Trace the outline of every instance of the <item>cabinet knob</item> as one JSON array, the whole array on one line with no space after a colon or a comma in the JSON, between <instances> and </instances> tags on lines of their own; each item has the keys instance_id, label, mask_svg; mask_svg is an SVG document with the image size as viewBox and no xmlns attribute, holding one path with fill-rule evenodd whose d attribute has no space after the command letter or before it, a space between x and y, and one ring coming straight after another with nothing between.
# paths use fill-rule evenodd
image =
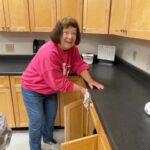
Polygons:
<instances>
[{"instance_id":1,"label":"cabinet knob","mask_svg":"<svg viewBox=\"0 0 150 150\"><path fill-rule=\"evenodd\" d=\"M4 30L5 28L6 27L2 27L0 28Z\"/></svg>"},{"instance_id":2,"label":"cabinet knob","mask_svg":"<svg viewBox=\"0 0 150 150\"><path fill-rule=\"evenodd\" d=\"M120 32L122 32L126 34L127 34L127 30L125 29L120 29Z\"/></svg>"},{"instance_id":3,"label":"cabinet knob","mask_svg":"<svg viewBox=\"0 0 150 150\"><path fill-rule=\"evenodd\" d=\"M123 32L123 29L120 29L120 32Z\"/></svg>"},{"instance_id":4,"label":"cabinet knob","mask_svg":"<svg viewBox=\"0 0 150 150\"><path fill-rule=\"evenodd\" d=\"M4 31L6 31L6 27L2 27L0 28Z\"/></svg>"},{"instance_id":5,"label":"cabinet knob","mask_svg":"<svg viewBox=\"0 0 150 150\"><path fill-rule=\"evenodd\" d=\"M86 27L83 27L83 32L87 31L86 30Z\"/></svg>"}]
</instances>

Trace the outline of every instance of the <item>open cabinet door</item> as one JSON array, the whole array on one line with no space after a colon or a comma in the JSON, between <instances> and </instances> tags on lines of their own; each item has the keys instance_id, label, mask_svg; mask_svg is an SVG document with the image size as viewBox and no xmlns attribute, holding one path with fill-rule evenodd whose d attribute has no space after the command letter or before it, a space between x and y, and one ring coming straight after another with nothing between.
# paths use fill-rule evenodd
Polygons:
<instances>
[{"instance_id":1,"label":"open cabinet door","mask_svg":"<svg viewBox=\"0 0 150 150\"><path fill-rule=\"evenodd\" d=\"M83 118L84 110L83 103L83 99L79 99L81 100L78 100L69 104L64 107L64 117L65 133L65 141L67 141L83 137Z\"/></svg>"},{"instance_id":2,"label":"open cabinet door","mask_svg":"<svg viewBox=\"0 0 150 150\"><path fill-rule=\"evenodd\" d=\"M92 135L90 136L74 140L68 142L62 143L61 148L61 150L98 150L98 144L99 146L98 141L98 135Z\"/></svg>"}]
</instances>

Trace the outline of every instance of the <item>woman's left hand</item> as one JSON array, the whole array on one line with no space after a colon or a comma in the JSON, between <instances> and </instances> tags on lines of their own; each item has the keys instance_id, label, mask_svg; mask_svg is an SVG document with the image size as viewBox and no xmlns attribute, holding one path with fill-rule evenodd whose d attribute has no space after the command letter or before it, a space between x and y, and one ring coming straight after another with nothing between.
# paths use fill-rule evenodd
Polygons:
<instances>
[{"instance_id":1,"label":"woman's left hand","mask_svg":"<svg viewBox=\"0 0 150 150\"><path fill-rule=\"evenodd\" d=\"M90 81L90 83L88 83L91 89L93 89L95 87L99 90L103 90L104 88L104 86L100 83L99 83L94 80Z\"/></svg>"}]
</instances>

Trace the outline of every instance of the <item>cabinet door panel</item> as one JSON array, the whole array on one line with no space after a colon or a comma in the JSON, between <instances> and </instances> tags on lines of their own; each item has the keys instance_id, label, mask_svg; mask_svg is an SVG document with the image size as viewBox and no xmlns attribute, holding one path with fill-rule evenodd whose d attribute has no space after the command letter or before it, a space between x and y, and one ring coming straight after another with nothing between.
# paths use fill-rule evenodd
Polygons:
<instances>
[{"instance_id":1,"label":"cabinet door panel","mask_svg":"<svg viewBox=\"0 0 150 150\"><path fill-rule=\"evenodd\" d=\"M62 92L58 93L58 97L60 104L60 114L61 122L61 126L64 126L64 106L66 106L66 105L71 103L84 97L82 96L81 92L72 92L60 93ZM80 78L82 77L74 76L72 76L68 78L70 79L70 80L75 83L85 87L84 81Z\"/></svg>"},{"instance_id":2,"label":"cabinet door panel","mask_svg":"<svg viewBox=\"0 0 150 150\"><path fill-rule=\"evenodd\" d=\"M27 127L28 125L28 118L27 114L23 100L21 92L21 88L12 88L12 93L13 99L14 109L16 121L16 127Z\"/></svg>"},{"instance_id":3,"label":"cabinet door panel","mask_svg":"<svg viewBox=\"0 0 150 150\"><path fill-rule=\"evenodd\" d=\"M26 109L24 104L22 95L21 90L21 85L20 76L12 76L10 77L11 85L12 95L14 107L15 116L16 120L16 127L27 127L28 125L28 118ZM56 126L60 126L60 119L59 108L60 110L59 104L59 100L58 102L58 107L57 114L56 118L55 123Z\"/></svg>"},{"instance_id":4,"label":"cabinet door panel","mask_svg":"<svg viewBox=\"0 0 150 150\"><path fill-rule=\"evenodd\" d=\"M98 147L98 135L93 135L91 136L90 136L74 140L64 143L61 145L61 150L100 150ZM99 145L103 145L101 144L99 143ZM101 150L103 150L102 148Z\"/></svg>"},{"instance_id":5,"label":"cabinet door panel","mask_svg":"<svg viewBox=\"0 0 150 150\"><path fill-rule=\"evenodd\" d=\"M29 20L28 9L28 5L27 0L6 0L2 1L4 2L4 9L5 13L6 25L8 31L30 31L29 26Z\"/></svg>"},{"instance_id":6,"label":"cabinet door panel","mask_svg":"<svg viewBox=\"0 0 150 150\"><path fill-rule=\"evenodd\" d=\"M70 1L62 0L57 0L57 20L61 19L61 18L69 16L73 17L77 19L81 30L82 30L82 13L83 1L81 0L68 0Z\"/></svg>"},{"instance_id":7,"label":"cabinet door panel","mask_svg":"<svg viewBox=\"0 0 150 150\"><path fill-rule=\"evenodd\" d=\"M64 116L65 132L65 141L72 140L78 138L83 137L83 122L84 112L83 103L83 99L76 101L69 104L65 106L64 111Z\"/></svg>"},{"instance_id":8,"label":"cabinet door panel","mask_svg":"<svg viewBox=\"0 0 150 150\"><path fill-rule=\"evenodd\" d=\"M84 9L83 26L83 32L86 33L108 33L109 14L110 8L110 0L84 0Z\"/></svg>"},{"instance_id":9,"label":"cabinet door panel","mask_svg":"<svg viewBox=\"0 0 150 150\"><path fill-rule=\"evenodd\" d=\"M126 0L114 0L112 1L111 12L110 28L110 29L109 33L112 34L125 36L127 34L124 34L123 30L127 29L126 28L127 15L129 7L128 5L128 1Z\"/></svg>"},{"instance_id":10,"label":"cabinet door panel","mask_svg":"<svg viewBox=\"0 0 150 150\"><path fill-rule=\"evenodd\" d=\"M56 22L56 7L55 0L29 0L29 5L30 19L31 27L31 31L36 32L38 31L43 32L50 32L54 26Z\"/></svg>"},{"instance_id":11,"label":"cabinet door panel","mask_svg":"<svg viewBox=\"0 0 150 150\"><path fill-rule=\"evenodd\" d=\"M138 0L131 0L130 9L128 17L127 26L127 34L130 38L131 37L146 39L150 39L150 4L149 0L142 0L144 1Z\"/></svg>"},{"instance_id":12,"label":"cabinet door panel","mask_svg":"<svg viewBox=\"0 0 150 150\"><path fill-rule=\"evenodd\" d=\"M0 31L4 31L5 27L5 19L4 15L3 2L4 1L0 0Z\"/></svg>"},{"instance_id":13,"label":"cabinet door panel","mask_svg":"<svg viewBox=\"0 0 150 150\"><path fill-rule=\"evenodd\" d=\"M15 127L15 122L14 118L13 105L11 97L10 89L8 88L0 88L0 112L2 112L6 117L9 127Z\"/></svg>"}]
</instances>

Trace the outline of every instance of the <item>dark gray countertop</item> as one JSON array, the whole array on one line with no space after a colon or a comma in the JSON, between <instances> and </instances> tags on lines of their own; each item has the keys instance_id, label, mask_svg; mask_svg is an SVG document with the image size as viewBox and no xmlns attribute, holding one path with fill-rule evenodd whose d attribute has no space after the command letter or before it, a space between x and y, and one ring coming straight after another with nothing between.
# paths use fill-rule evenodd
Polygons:
<instances>
[{"instance_id":1,"label":"dark gray countertop","mask_svg":"<svg viewBox=\"0 0 150 150\"><path fill-rule=\"evenodd\" d=\"M116 64L111 66L102 64L96 64L91 66L90 71L94 79L104 84L105 88L102 92L95 89L90 91L92 98L98 114L103 125L106 133L114 150L150 150L150 117L144 111L144 107L146 102L150 101L150 83L148 83L142 79L138 78L138 74L133 73L120 63L116 63Z\"/></svg>"},{"instance_id":2,"label":"dark gray countertop","mask_svg":"<svg viewBox=\"0 0 150 150\"><path fill-rule=\"evenodd\" d=\"M102 92L95 89L89 91L91 95L98 114L103 125L105 131L111 144L113 150L150 150L150 117L144 113L144 106L146 102L150 101L150 83L149 76L145 77L149 80L144 80L143 76L134 71L132 71L126 66L121 63L117 63L113 65L99 64L94 64L90 66L90 72L94 79L104 84L105 88ZM0 56L0 75L21 75L22 73L33 56Z\"/></svg>"},{"instance_id":3,"label":"dark gray countertop","mask_svg":"<svg viewBox=\"0 0 150 150\"><path fill-rule=\"evenodd\" d=\"M0 75L21 75L22 73L25 69L27 65L30 61L32 59L33 55L13 55L15 56L11 55L0 55Z\"/></svg>"}]
</instances>

